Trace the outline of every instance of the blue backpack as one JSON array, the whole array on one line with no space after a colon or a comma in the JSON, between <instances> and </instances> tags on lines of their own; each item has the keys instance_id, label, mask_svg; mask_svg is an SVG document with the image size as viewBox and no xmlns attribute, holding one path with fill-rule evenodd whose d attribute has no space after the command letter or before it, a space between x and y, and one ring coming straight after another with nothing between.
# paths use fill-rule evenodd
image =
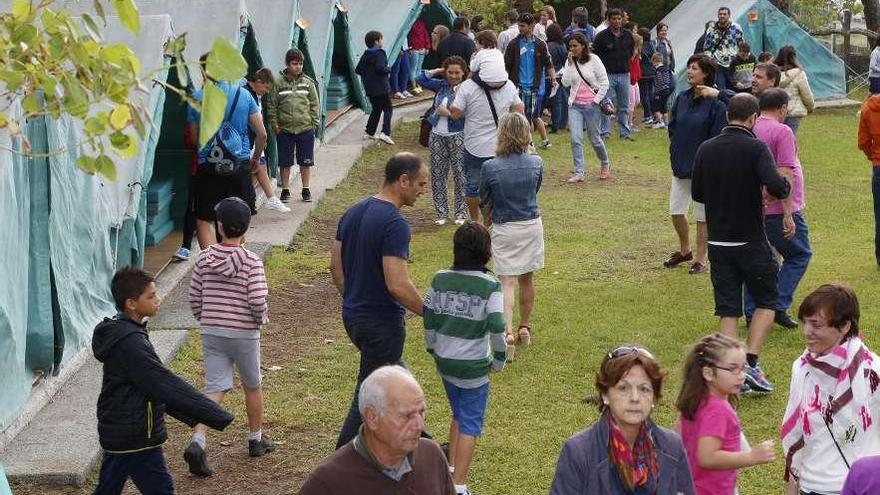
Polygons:
<instances>
[{"instance_id":1,"label":"blue backpack","mask_svg":"<svg viewBox=\"0 0 880 495\"><path fill-rule=\"evenodd\" d=\"M236 174L249 160L240 158L231 150L241 150L243 145L242 135L230 124L230 119L236 108L241 88L239 87L236 91L231 107L218 131L207 144L209 151L204 165L211 174L219 176L230 176Z\"/></svg>"}]
</instances>

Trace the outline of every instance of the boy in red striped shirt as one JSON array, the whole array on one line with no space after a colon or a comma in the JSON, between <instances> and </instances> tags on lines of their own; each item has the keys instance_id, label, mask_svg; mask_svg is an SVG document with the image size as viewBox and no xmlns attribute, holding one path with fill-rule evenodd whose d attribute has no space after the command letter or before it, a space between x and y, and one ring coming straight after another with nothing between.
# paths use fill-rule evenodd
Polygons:
<instances>
[{"instance_id":1,"label":"boy in red striped shirt","mask_svg":"<svg viewBox=\"0 0 880 495\"><path fill-rule=\"evenodd\" d=\"M204 357L206 387L204 393L218 404L233 385L233 364L237 367L244 392L249 429L248 444L250 457L260 456L275 450L275 444L261 432L263 402L260 367L260 326L268 321L267 295L268 291L263 264L259 256L244 247L244 239L251 217L250 207L241 198L231 197L219 202L215 208L216 224L221 240L200 253L191 280L189 295L192 312L200 326ZM183 454L191 473L206 477L213 474L206 461L206 427L200 424L195 427L192 440Z\"/></svg>"}]
</instances>

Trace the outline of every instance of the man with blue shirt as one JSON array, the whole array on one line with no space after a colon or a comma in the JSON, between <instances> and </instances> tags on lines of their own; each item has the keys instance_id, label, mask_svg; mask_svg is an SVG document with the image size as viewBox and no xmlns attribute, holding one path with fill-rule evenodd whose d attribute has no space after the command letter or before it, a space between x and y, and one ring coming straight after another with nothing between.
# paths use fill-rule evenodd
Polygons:
<instances>
[{"instance_id":1,"label":"man with blue shirt","mask_svg":"<svg viewBox=\"0 0 880 495\"><path fill-rule=\"evenodd\" d=\"M599 57L606 69L610 85L607 98L614 97L620 138L628 140L634 140L631 136L632 131L629 126L630 62L634 54L635 42L631 31L622 28L624 13L619 9L610 9L607 14L608 28L596 34L593 44L593 52ZM611 130L611 116L603 115L601 121L601 127L600 131L603 138L609 137Z\"/></svg>"},{"instance_id":2,"label":"man with blue shirt","mask_svg":"<svg viewBox=\"0 0 880 495\"><path fill-rule=\"evenodd\" d=\"M340 220L331 252L331 273L334 284L343 297L342 314L346 333L361 353L359 373L350 409L339 436L336 448L344 446L356 436L362 423L358 400L360 386L364 379L381 366L401 363L405 334L404 316L407 310L421 316L423 312L423 299L410 278L407 265L409 257L410 226L399 211L402 206L413 206L427 184L428 170L421 158L411 153L403 152L395 155L386 164L384 186L378 194L360 201L346 211Z\"/></svg>"},{"instance_id":3,"label":"man with blue shirt","mask_svg":"<svg viewBox=\"0 0 880 495\"><path fill-rule=\"evenodd\" d=\"M550 145L545 125L541 117L544 96L559 84L555 77L555 72L550 54L546 43L534 36L533 29L535 22L535 17L528 13L522 13L518 20L519 35L508 44L504 53L505 64L509 79L518 88L520 97L525 107L524 115L531 120L535 128L540 134L542 140L541 148L548 149ZM547 88L545 82L545 73L552 86Z\"/></svg>"},{"instance_id":4,"label":"man with blue shirt","mask_svg":"<svg viewBox=\"0 0 880 495\"><path fill-rule=\"evenodd\" d=\"M259 166L259 159L265 148L267 136L258 104L249 92L238 85L223 81L215 81L216 86L225 92L227 100L223 123L229 122L241 139L239 150L228 150L243 162L232 175L219 175L213 172L208 164L209 146L202 148L198 154L198 169L196 179L196 198L195 205L197 224L197 235L200 246L204 248L218 241L214 230L215 215L214 208L222 200L229 197L247 198L252 192L251 169ZM187 113L187 122L194 137L199 135L200 114L190 106ZM202 77L206 82L209 78L204 70L208 54L204 54L200 59ZM248 134L248 126L252 129L256 136L253 149ZM203 97L203 89L199 89L192 97L200 102Z\"/></svg>"}]
</instances>

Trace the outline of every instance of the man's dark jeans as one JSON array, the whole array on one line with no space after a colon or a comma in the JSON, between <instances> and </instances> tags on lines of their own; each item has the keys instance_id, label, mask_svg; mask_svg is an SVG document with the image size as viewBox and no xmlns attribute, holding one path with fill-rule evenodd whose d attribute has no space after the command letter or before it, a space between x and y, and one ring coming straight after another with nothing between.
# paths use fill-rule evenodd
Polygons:
<instances>
[{"instance_id":1,"label":"man's dark jeans","mask_svg":"<svg viewBox=\"0 0 880 495\"><path fill-rule=\"evenodd\" d=\"M353 397L350 408L336 445L337 449L345 445L355 437L362 422L358 402L358 396L361 384L373 371L385 365L402 364L402 355L405 338L405 324L403 319L387 319L354 318L343 320L346 332L353 344L357 347L361 354L359 371Z\"/></svg>"},{"instance_id":2,"label":"man's dark jeans","mask_svg":"<svg viewBox=\"0 0 880 495\"><path fill-rule=\"evenodd\" d=\"M873 166L872 188L875 223L875 257L879 268L880 266L880 166Z\"/></svg>"}]
</instances>

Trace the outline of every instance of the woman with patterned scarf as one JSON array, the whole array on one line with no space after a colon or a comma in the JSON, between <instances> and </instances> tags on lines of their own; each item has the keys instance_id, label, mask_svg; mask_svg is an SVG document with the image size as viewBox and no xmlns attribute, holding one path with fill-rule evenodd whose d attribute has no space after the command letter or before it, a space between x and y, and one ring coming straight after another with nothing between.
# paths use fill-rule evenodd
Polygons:
<instances>
[{"instance_id":1,"label":"woman with patterned scarf","mask_svg":"<svg viewBox=\"0 0 880 495\"><path fill-rule=\"evenodd\" d=\"M602 415L593 426L576 434L566 441L558 461L550 495L610 494L615 495L693 495L695 491L685 451L678 434L658 426L649 417L655 403L661 396L662 383L666 374L652 355L642 347L626 345L611 350L604 358L596 378L596 385Z\"/></svg>"},{"instance_id":2,"label":"woman with patterned scarf","mask_svg":"<svg viewBox=\"0 0 880 495\"><path fill-rule=\"evenodd\" d=\"M877 392L880 385L880 358L866 347L859 334L859 305L855 293L849 288L838 285L823 285L805 298L798 311L798 319L802 322L807 348L793 364L789 397L781 432L786 461L787 494L819 495L840 493L851 465L859 458L880 453L880 399Z\"/></svg>"}]
</instances>

